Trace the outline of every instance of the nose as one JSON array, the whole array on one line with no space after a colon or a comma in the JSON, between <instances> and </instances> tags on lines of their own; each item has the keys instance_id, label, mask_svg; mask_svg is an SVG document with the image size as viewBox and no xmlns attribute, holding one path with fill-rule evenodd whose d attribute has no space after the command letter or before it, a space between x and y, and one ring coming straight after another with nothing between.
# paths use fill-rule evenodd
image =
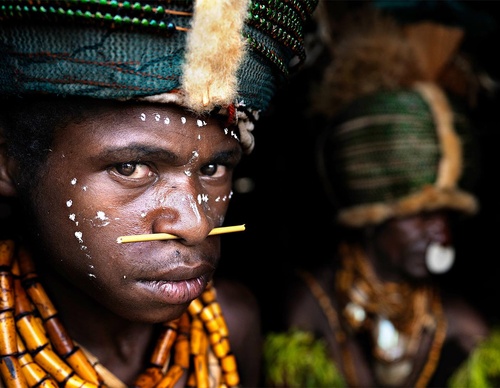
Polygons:
<instances>
[{"instance_id":1,"label":"nose","mask_svg":"<svg viewBox=\"0 0 500 388\"><path fill-rule=\"evenodd\" d=\"M152 226L152 233L167 233L175 235L184 241L187 245L196 245L205 239L210 231L216 226L214 219L209 212L210 208L206 202L206 198L189 185L177 186L163 191L157 198L158 204Z\"/></svg>"},{"instance_id":2,"label":"nose","mask_svg":"<svg viewBox=\"0 0 500 388\"><path fill-rule=\"evenodd\" d=\"M448 246L452 244L452 239L451 230L448 217L444 213L439 213L427 218L426 227L427 233L431 241L440 243L445 246Z\"/></svg>"}]
</instances>

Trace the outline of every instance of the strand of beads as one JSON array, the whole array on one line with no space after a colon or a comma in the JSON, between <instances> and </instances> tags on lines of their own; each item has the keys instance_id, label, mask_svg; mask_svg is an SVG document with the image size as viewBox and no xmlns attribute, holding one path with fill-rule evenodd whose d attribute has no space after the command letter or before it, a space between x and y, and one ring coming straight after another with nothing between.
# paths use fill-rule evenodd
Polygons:
<instances>
[{"instance_id":1,"label":"strand of beads","mask_svg":"<svg viewBox=\"0 0 500 388\"><path fill-rule=\"evenodd\" d=\"M117 27L140 28L163 32L170 34L176 31L188 31L189 19L192 15L191 12L169 9L161 5L157 6L148 1L142 2L135 1L101 0L65 0L49 2L45 0L28 0L22 1L0 0L0 21L12 18L17 19L28 18L45 21L63 20L70 23L77 22L87 23L92 22Z\"/></svg>"},{"instance_id":2,"label":"strand of beads","mask_svg":"<svg viewBox=\"0 0 500 388\"><path fill-rule=\"evenodd\" d=\"M193 301L190 305L188 310L191 315L199 317L208 333L208 337L209 343L215 355L219 361L222 371L223 385L232 387L236 386L240 383L237 368L236 358L231 351L228 335L228 330L219 305L216 301L216 295L215 290L210 284L201 297Z\"/></svg>"},{"instance_id":3,"label":"strand of beads","mask_svg":"<svg viewBox=\"0 0 500 388\"><path fill-rule=\"evenodd\" d=\"M44 370L62 387L86 387L91 388L100 386L100 382L97 374L82 352L73 342L58 319L56 310L40 284L30 257L25 251L19 253L17 263L13 267L13 272L15 284L15 314L17 330L21 339L35 362Z\"/></svg>"},{"instance_id":4,"label":"strand of beads","mask_svg":"<svg viewBox=\"0 0 500 388\"><path fill-rule=\"evenodd\" d=\"M150 366L142 373L138 376L135 382L134 387L140 388L153 387L156 383L160 381L163 376L163 367L167 364L169 355L177 338L178 328L178 320L176 321L163 324L163 329L157 342L156 346L150 359Z\"/></svg>"},{"instance_id":5,"label":"strand of beads","mask_svg":"<svg viewBox=\"0 0 500 388\"><path fill-rule=\"evenodd\" d=\"M14 243L11 241L0 241L0 285L2 290L0 300L0 331L1 335L0 340L0 372L7 387L22 387L27 386L25 382L20 362L17 355L18 342L16 333L14 315L14 289L13 278L11 272L11 268L14 255ZM23 383L17 384L18 381Z\"/></svg>"},{"instance_id":6,"label":"strand of beads","mask_svg":"<svg viewBox=\"0 0 500 388\"><path fill-rule=\"evenodd\" d=\"M35 306L37 313L42 320L44 329L50 339L51 344L56 352L85 380L97 385L101 383L98 375L80 348L76 346L59 319L58 314L56 309L48 297L35 271L34 263L26 250L20 248L17 259L22 276L22 289L21 286L15 296L23 294L23 287L30 299Z\"/></svg>"},{"instance_id":7,"label":"strand of beads","mask_svg":"<svg viewBox=\"0 0 500 388\"><path fill-rule=\"evenodd\" d=\"M303 279L318 303L326 318L329 326L336 340L340 344L341 350L341 356L342 368L344 372L346 381L348 382L349 386L358 386L359 383L353 358L346 344L347 340L347 335L343 330L339 320L338 314L333 306L330 298L320 284L313 275L305 271L299 271L298 275Z\"/></svg>"}]
</instances>

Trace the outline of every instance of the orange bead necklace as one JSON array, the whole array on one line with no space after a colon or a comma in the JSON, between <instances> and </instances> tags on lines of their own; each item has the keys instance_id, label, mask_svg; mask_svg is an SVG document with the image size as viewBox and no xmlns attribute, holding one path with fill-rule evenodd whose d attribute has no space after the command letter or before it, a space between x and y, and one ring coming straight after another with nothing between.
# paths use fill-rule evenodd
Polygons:
<instances>
[{"instance_id":1,"label":"orange bead necklace","mask_svg":"<svg viewBox=\"0 0 500 388\"><path fill-rule=\"evenodd\" d=\"M89 357L69 336L60 320L56 309L46 294L34 269L34 264L26 250L16 248L12 240L0 241L0 374L6 387L22 387L65 388L80 387L84 388L117 387L116 379L96 360ZM190 304L188 310L177 320L163 324L162 330L150 360L150 365L136 378L133 388L171 388L187 373L187 387L236 387L240 383L236 360L229 343L227 326L220 307L216 300L216 292L211 283L201 296Z\"/></svg>"}]
</instances>

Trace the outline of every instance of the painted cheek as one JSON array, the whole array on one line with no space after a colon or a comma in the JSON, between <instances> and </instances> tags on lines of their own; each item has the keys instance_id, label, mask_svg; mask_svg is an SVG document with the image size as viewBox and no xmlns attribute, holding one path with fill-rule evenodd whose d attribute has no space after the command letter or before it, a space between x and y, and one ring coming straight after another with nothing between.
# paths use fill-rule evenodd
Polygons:
<instances>
[{"instance_id":1,"label":"painted cheek","mask_svg":"<svg viewBox=\"0 0 500 388\"><path fill-rule=\"evenodd\" d=\"M228 208L230 200L233 196L233 192L229 190L228 194L218 195L198 194L197 201L201 204L203 204L208 212L214 213L214 217L220 222L224 218Z\"/></svg>"},{"instance_id":2,"label":"painted cheek","mask_svg":"<svg viewBox=\"0 0 500 388\"><path fill-rule=\"evenodd\" d=\"M85 236L82 227L85 225L81 222L85 220L81 216L77 211L72 211L74 209L72 200L67 200L66 205L70 211L68 217L70 221L74 224L73 230L73 234L74 238L77 242L81 251L87 252L88 248L84 240ZM90 254L86 253L87 257Z\"/></svg>"},{"instance_id":3,"label":"painted cheek","mask_svg":"<svg viewBox=\"0 0 500 388\"><path fill-rule=\"evenodd\" d=\"M89 210L86 204L86 199L92 199L87 186L79 182L78 178L74 177L70 180L71 191L69 189L69 193L73 192L74 195L65 200L65 205L68 211L68 219L73 225L73 236L79 245L80 251L85 252L85 256L91 259L91 254L87 245L87 237L94 233L91 229L98 228L102 228L107 226L113 221L104 210L97 209L96 211ZM79 206L88 209L84 212L79 209Z\"/></svg>"}]
</instances>

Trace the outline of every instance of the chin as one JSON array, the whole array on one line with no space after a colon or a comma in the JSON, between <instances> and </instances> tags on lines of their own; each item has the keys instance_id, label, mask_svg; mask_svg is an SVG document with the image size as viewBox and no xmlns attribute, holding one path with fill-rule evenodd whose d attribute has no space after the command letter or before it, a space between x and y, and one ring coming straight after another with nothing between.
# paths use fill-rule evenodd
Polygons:
<instances>
[{"instance_id":1,"label":"chin","mask_svg":"<svg viewBox=\"0 0 500 388\"><path fill-rule=\"evenodd\" d=\"M424 261L420 259L416 259L418 260L412 260L406 268L405 268L407 276L410 278L417 279L422 279L429 278L431 275Z\"/></svg>"},{"instance_id":2,"label":"chin","mask_svg":"<svg viewBox=\"0 0 500 388\"><path fill-rule=\"evenodd\" d=\"M123 311L116 312L116 314L120 316L124 319L131 322L141 323L148 324L154 324L168 322L175 320L181 317L182 314L188 310L189 303L185 303L187 304L171 305L166 306L163 308L155 308L150 310L142 309L127 309Z\"/></svg>"}]
</instances>

